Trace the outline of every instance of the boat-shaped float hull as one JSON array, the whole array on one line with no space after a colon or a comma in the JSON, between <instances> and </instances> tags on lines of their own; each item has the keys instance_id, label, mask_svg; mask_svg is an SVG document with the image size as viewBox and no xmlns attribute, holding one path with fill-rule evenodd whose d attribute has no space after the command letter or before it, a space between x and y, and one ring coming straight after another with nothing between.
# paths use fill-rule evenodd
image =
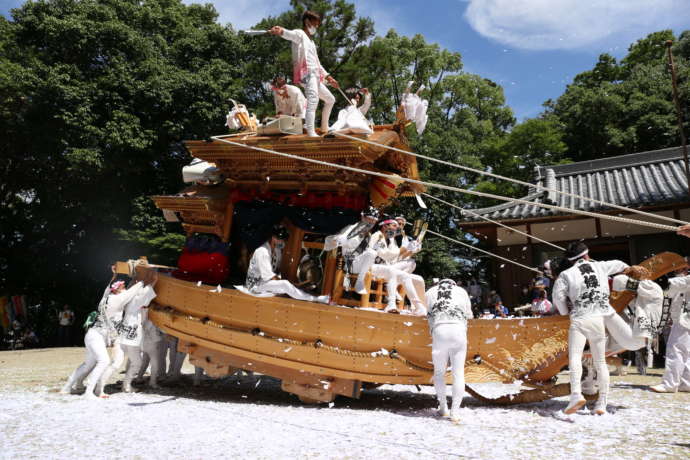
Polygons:
<instances>
[{"instance_id":1,"label":"boat-shaped float hull","mask_svg":"<svg viewBox=\"0 0 690 460\"><path fill-rule=\"evenodd\" d=\"M250 370L283 379L283 387L307 400L330 400L337 394L358 397L363 384L431 384L431 339L426 318L381 313L371 310L319 304L282 297L255 297L234 289L221 289L160 275L156 288L157 296L148 317L165 332L180 339L180 350L189 353L192 362L214 376L228 375L238 369ZM469 320L468 348L465 372L467 383L495 382L510 383L519 380L535 386L546 385L567 363L568 316ZM665 253L643 262L657 277L683 265L686 261L675 254ZM619 311L632 299L631 293L613 293L612 301Z\"/></svg>"}]
</instances>

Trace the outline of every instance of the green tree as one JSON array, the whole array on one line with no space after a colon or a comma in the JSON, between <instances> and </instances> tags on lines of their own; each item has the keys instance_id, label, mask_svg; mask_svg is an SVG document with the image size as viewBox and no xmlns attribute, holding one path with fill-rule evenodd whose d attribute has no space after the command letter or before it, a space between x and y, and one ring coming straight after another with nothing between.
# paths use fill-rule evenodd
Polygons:
<instances>
[{"instance_id":1,"label":"green tree","mask_svg":"<svg viewBox=\"0 0 690 460\"><path fill-rule=\"evenodd\" d=\"M122 257L127 246L119 238L142 229L129 221L140 205L133 198L180 189L180 167L190 159L180 142L185 139L198 139L222 131L226 99L245 88L244 43L231 29L218 25L216 12L210 5L185 5L179 0L45 0L27 3L12 12L12 20L0 19L0 73L0 148L3 152L0 204L1 247L0 264L1 292L26 292L92 309L94 286L108 277L107 263L114 257ZM179 239L163 236L177 227L155 226L163 232L159 253Z\"/></svg>"},{"instance_id":2,"label":"green tree","mask_svg":"<svg viewBox=\"0 0 690 460\"><path fill-rule=\"evenodd\" d=\"M675 38L670 30L653 33L631 45L626 56L618 63L609 55L601 55L593 70L580 73L556 101L547 101L547 112L556 116L564 128L564 141L568 147L569 157L575 161L663 148L679 145L679 135L671 88L671 79L667 67L666 42ZM678 69L681 104L685 111L685 131L688 127L687 108L690 101L689 81L690 71L688 52L688 34L686 30L674 45L673 50Z\"/></svg>"}]
</instances>

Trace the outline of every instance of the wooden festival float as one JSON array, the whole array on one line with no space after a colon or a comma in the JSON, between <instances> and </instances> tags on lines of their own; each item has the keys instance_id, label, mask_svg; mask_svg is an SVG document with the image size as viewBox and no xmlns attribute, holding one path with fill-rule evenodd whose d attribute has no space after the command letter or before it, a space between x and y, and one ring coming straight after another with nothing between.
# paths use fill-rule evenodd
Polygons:
<instances>
[{"instance_id":1,"label":"wooden festival float","mask_svg":"<svg viewBox=\"0 0 690 460\"><path fill-rule=\"evenodd\" d=\"M161 273L155 289L157 294L148 316L162 331L179 338L179 350L188 353L192 363L203 368L211 376L225 376L242 369L280 378L283 390L297 395L304 402L328 402L341 395L358 399L363 389L385 384L431 385L431 339L426 318L384 313L384 282L368 277L369 294L360 296L343 288L343 262L339 249L322 252L325 234L314 229L310 218L341 227L359 219L359 211L370 202L383 208L392 197L422 192L421 186L403 182L402 178L419 179L415 157L341 137L308 138L302 135L263 136L251 134L231 137L233 145L217 140L185 142L192 156L214 164L226 179L214 186L195 185L176 195L152 197L167 216L179 219L188 235L199 233L216 235L222 241L231 244L231 276L243 280L251 250L242 239L254 237L254 247L268 239L267 231L247 225L252 212L262 212L273 222L279 218L291 233L283 252L280 275L314 294L328 294L337 305L326 305L281 297L255 297L225 284L222 288ZM467 383L512 383L522 380L521 393L490 400L468 388L477 398L499 404L538 401L570 393L568 384L555 385L555 376L567 363L568 316L469 320L467 360L465 374ZM383 145L408 150L403 121L394 125L376 126L372 135L356 135ZM400 182L253 150L253 146L336 164L401 176ZM657 277L686 265L684 260L674 254L664 252L642 263ZM630 293L612 293L612 302L619 311L633 298ZM136 277L156 268L142 263L137 269ZM274 215L276 209L293 212L284 217ZM267 203L280 205L272 209Z\"/></svg>"}]
</instances>

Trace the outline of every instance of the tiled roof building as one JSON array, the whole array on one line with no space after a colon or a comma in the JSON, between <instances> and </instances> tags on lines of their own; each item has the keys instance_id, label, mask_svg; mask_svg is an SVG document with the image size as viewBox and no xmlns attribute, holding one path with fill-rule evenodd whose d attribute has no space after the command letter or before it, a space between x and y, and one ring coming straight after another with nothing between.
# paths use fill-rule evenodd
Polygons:
<instances>
[{"instance_id":1,"label":"tiled roof building","mask_svg":"<svg viewBox=\"0 0 690 460\"><path fill-rule=\"evenodd\" d=\"M622 206L644 210L648 212L690 222L690 203L682 149L678 147L569 164L537 167L535 184L522 199L535 203L547 203L563 207L616 215L638 220L649 220L668 225L675 225L670 222L630 213L581 199L538 189L537 186L573 193ZM564 246L575 240L583 240L589 246L592 257L599 260L620 259L632 264L637 263L658 252L671 251L690 256L690 239L652 228L543 208L534 205L507 202L496 206L473 210L477 215L497 221L533 236ZM539 267L545 260L561 255L559 250L491 223L475 215L465 214L458 224L484 241L487 248L500 255L530 266ZM530 281L534 273L516 266L494 262L491 287L496 287L508 306L516 306L520 287Z\"/></svg>"}]
</instances>

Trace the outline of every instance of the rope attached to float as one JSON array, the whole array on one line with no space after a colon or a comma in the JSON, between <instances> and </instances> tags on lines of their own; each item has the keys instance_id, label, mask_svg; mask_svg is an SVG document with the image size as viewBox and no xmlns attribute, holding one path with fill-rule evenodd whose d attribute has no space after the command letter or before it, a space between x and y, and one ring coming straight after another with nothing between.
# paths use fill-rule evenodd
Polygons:
<instances>
[{"instance_id":1,"label":"rope attached to float","mask_svg":"<svg viewBox=\"0 0 690 460\"><path fill-rule=\"evenodd\" d=\"M433 188L437 188L477 196L505 201L518 203L566 212L635 225L644 226L661 230L676 232L678 227L650 222L640 221L632 219L580 210L573 209L544 203L536 203L526 200L518 198L510 198L485 192L478 191L402 177L395 175L366 170L349 166L337 164L301 156L286 153L240 143L218 138L217 136L212 136L211 139L248 149L254 150L279 156L329 167L336 169L341 169L368 175L385 178L394 181L401 181Z\"/></svg>"},{"instance_id":2,"label":"rope attached to float","mask_svg":"<svg viewBox=\"0 0 690 460\"><path fill-rule=\"evenodd\" d=\"M482 249L452 238L446 236L431 230L427 230L428 233L441 238L447 240L451 242L465 246L473 250L484 253L488 255L502 260L508 262L539 274L542 274L542 272L535 268L527 266L515 261L506 258Z\"/></svg>"},{"instance_id":3,"label":"rope attached to float","mask_svg":"<svg viewBox=\"0 0 690 460\"><path fill-rule=\"evenodd\" d=\"M612 208L641 215L684 225L689 223L678 219L672 218L618 205L593 198L569 192L549 188L536 184L532 184L527 182L474 168L453 163L413 152L382 144L366 139L356 137L341 133L332 133L336 136L349 139L394 151L419 158L460 169L466 170L478 174L512 182L520 185L537 188L537 190L549 192L576 198ZM573 211L573 208L564 208Z\"/></svg>"},{"instance_id":4,"label":"rope attached to float","mask_svg":"<svg viewBox=\"0 0 690 460\"><path fill-rule=\"evenodd\" d=\"M480 218L495 225L503 227L511 231L548 245L560 250L565 251L565 248L562 247L548 241L539 238L499 222L493 220L489 218L476 213L472 210L463 208L441 199L432 195L426 193L422 193L422 195L447 205L448 206L461 210L463 213L467 213L475 217Z\"/></svg>"}]
</instances>

